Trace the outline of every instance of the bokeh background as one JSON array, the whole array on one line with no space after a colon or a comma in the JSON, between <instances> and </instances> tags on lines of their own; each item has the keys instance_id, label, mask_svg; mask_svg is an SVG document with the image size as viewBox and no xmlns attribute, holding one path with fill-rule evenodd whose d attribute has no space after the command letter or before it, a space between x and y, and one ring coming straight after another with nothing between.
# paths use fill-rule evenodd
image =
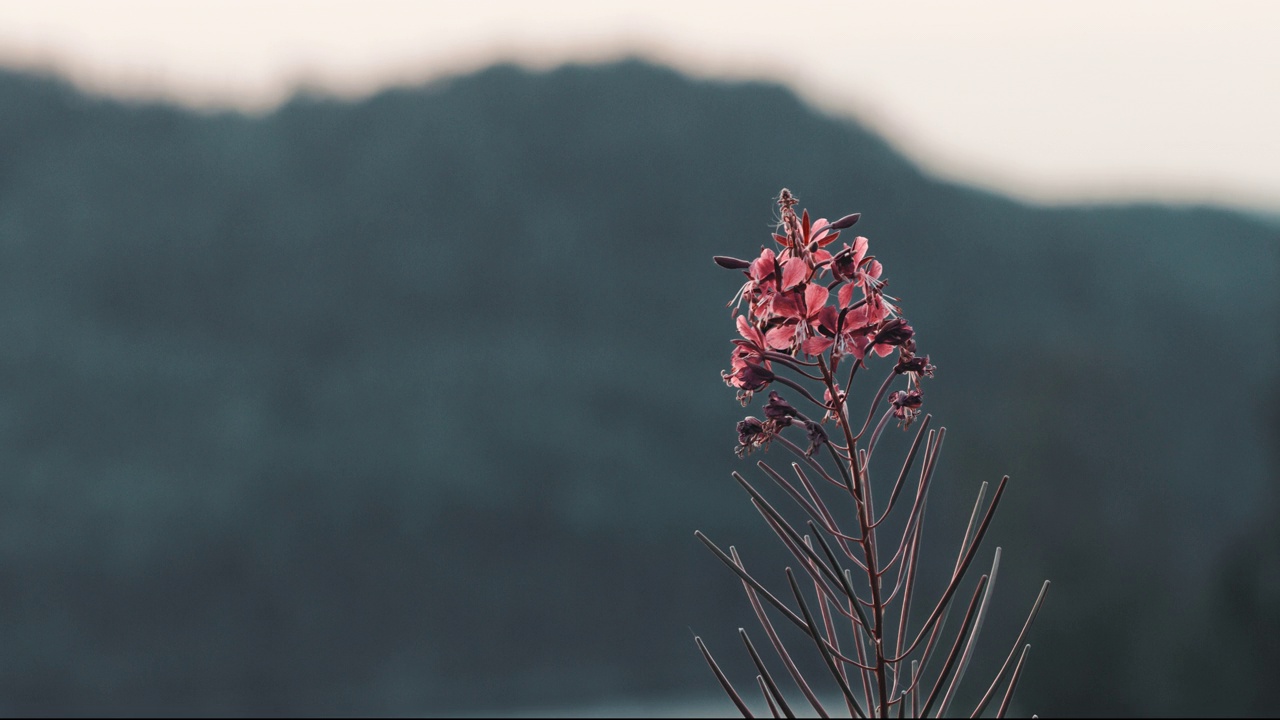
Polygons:
<instances>
[{"instance_id":1,"label":"bokeh background","mask_svg":"<svg viewBox=\"0 0 1280 720\"><path fill-rule=\"evenodd\" d=\"M777 190L786 185L819 217L855 211L938 372L926 401L949 434L933 502L941 564L982 480L1014 477L992 533L1005 552L981 670L1001 660L1043 578L1055 582L1036 630L1019 709L1044 715L1272 715L1280 708L1280 381L1280 50L1272 41L1280 14L1271 3L914 3L909 10L819 3L570 3L78 2L0 3L0 712L30 714L330 714L731 713L691 641L699 633L746 684L735 628L755 624L738 583L691 535L699 528L781 579L782 558L730 474L740 408L720 379L734 333L725 304L740 282L709 262L713 254L750 255L768 240Z\"/></svg>"}]
</instances>

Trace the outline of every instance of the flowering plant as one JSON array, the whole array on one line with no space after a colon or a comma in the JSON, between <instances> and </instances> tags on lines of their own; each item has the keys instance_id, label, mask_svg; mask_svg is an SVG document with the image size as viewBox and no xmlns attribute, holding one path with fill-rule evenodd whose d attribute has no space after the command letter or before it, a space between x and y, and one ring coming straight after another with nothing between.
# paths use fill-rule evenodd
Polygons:
<instances>
[{"instance_id":1,"label":"flowering plant","mask_svg":"<svg viewBox=\"0 0 1280 720\"><path fill-rule=\"evenodd\" d=\"M695 535L742 580L747 597L768 639L800 693L821 717L830 716L796 665L768 616L766 602L809 638L834 679L849 713L857 718L948 714L982 628L1000 561L1000 547L995 550L990 572L980 577L953 641L944 652L943 632L952 604L988 530L1009 478L1004 476L984 510L987 483L983 483L946 587L918 628L911 623L927 497L945 435L945 428L929 429L931 416L922 414L922 381L935 375L929 356L918 354L914 329L902 315L898 299L887 294L883 268L862 236L833 250L841 234L860 220L856 213L832 222L796 213L797 199L784 188L778 199L781 215L774 238L778 248L767 247L752 261L716 256L718 266L743 272L746 280L730 302L738 334L724 378L745 408L756 394L769 390L759 418L750 415L737 424L739 458L777 443L793 454L794 482L761 460L757 466L805 513L808 533L802 533L739 473L732 474L801 569L785 571L796 611L769 591L746 567L733 546L727 553L699 531ZM919 420L918 428L882 511L875 504L870 466L880 437L891 419L905 430ZM999 694L998 718L1007 712L1030 646L1022 644L1046 596L1046 581L1001 669L971 713L978 718ZM858 370L897 353L862 422L854 423L847 403ZM745 630L739 631L758 673L756 681L774 717L795 715ZM747 718L752 713L699 637L694 639L728 696ZM773 388L780 388L814 409L808 416ZM920 467L913 493L903 493L918 455ZM911 497L905 518L892 515L902 498ZM810 600L802 589L801 579L813 586ZM788 437L788 431L804 433L800 444ZM827 502L833 491L845 506ZM881 547L885 534L897 544ZM897 381L906 387L889 392Z\"/></svg>"}]
</instances>

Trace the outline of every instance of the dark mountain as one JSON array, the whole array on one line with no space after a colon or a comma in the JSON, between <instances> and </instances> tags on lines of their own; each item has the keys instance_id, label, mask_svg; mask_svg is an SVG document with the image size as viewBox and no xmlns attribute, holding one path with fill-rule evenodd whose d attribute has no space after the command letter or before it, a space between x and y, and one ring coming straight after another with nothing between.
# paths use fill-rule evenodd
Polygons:
<instances>
[{"instance_id":1,"label":"dark mountain","mask_svg":"<svg viewBox=\"0 0 1280 720\"><path fill-rule=\"evenodd\" d=\"M1002 654L1044 576L1054 581L1020 698L1039 714L1264 713L1280 702L1280 657L1254 630L1280 627L1277 469L1280 234L1275 225L1215 208L1146 206L1034 207L929 178L856 123L818 115L778 86L695 82L667 70L632 62L535 74L509 67L349 103L304 96L259 119L89 97L54 80L0 73L0 705L7 713L406 713L476 711L623 695L718 692L691 641L690 628L732 656L734 628L753 622L736 581L691 537L695 527L773 562L767 530L729 477L739 407L720 379L734 334L725 304L740 281L709 262L712 254L750 255L768 240L773 196L785 185L821 217L855 211L939 374L928 387L928 407L950 430L932 513L940 538L960 530L979 481L1015 478L994 532L1006 551L986 662Z\"/></svg>"}]
</instances>

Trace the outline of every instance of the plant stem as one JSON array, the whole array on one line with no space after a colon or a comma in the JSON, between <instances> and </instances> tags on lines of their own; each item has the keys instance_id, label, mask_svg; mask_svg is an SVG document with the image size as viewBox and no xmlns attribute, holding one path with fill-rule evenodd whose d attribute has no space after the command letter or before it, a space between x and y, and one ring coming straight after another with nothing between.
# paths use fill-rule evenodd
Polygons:
<instances>
[{"instance_id":1,"label":"plant stem","mask_svg":"<svg viewBox=\"0 0 1280 720\"><path fill-rule=\"evenodd\" d=\"M837 420L844 434L852 459L849 470L854 480L854 487L858 489L854 499L858 507L859 524L863 539L864 562L870 588L874 627L872 628L875 657L875 670L880 718L887 717L889 712L887 670L884 649L884 610L877 566L874 520L874 513L870 505L870 494L866 485L869 480L858 458L856 443L844 404L835 402ZM828 390L832 398L838 398L840 387L820 355L819 367ZM881 389L881 395L891 379L892 374Z\"/></svg>"}]
</instances>

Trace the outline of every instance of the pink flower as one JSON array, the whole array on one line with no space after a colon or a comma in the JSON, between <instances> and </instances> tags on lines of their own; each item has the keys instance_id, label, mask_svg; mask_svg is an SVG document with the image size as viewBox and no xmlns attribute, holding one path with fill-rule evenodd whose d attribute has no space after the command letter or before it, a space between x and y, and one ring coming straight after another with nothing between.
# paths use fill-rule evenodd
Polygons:
<instances>
[{"instance_id":1,"label":"pink flower","mask_svg":"<svg viewBox=\"0 0 1280 720\"><path fill-rule=\"evenodd\" d=\"M839 230L834 229L825 218L816 219L810 227L807 210L805 211L802 221L804 236L804 243L806 247L815 242L819 248L824 247L835 241L840 235Z\"/></svg>"},{"instance_id":2,"label":"pink flower","mask_svg":"<svg viewBox=\"0 0 1280 720\"><path fill-rule=\"evenodd\" d=\"M818 321L829 295L828 289L818 284L808 284L800 288L788 291L775 298L773 308L776 315L785 319L783 323L766 332L765 337L768 347L788 352L794 347L802 344L813 335L813 327Z\"/></svg>"},{"instance_id":3,"label":"pink flower","mask_svg":"<svg viewBox=\"0 0 1280 720\"><path fill-rule=\"evenodd\" d=\"M807 354L816 355L832 348L834 357L850 356L862 361L871 345L871 351L882 357L893 351L894 345L882 338L872 346L883 318L872 319L878 314L870 304L864 303L855 308L838 310L829 306L821 311L817 319L815 336L805 341L804 349Z\"/></svg>"},{"instance_id":4,"label":"pink flower","mask_svg":"<svg viewBox=\"0 0 1280 720\"><path fill-rule=\"evenodd\" d=\"M797 218L792 208L795 204L792 198L783 196L779 203L782 207L782 219L781 224L785 230L785 234L774 234L774 239L783 247L785 251L797 256L807 252L819 253L819 248L824 247L837 239L842 228L835 228L824 217L811 222L807 210L803 211L802 217ZM830 257L829 253L822 251L826 259ZM841 222L846 222L848 218L841 218ZM815 242L817 247L810 248ZM845 226L852 225L852 221Z\"/></svg>"},{"instance_id":5,"label":"pink flower","mask_svg":"<svg viewBox=\"0 0 1280 720\"><path fill-rule=\"evenodd\" d=\"M739 332L743 339L735 342L735 347L731 355L731 371L721 371L722 378L729 386L739 388L739 399L745 405L750 399L753 393L764 389L774 378L769 361L762 355L766 346L764 334L743 316L738 316L736 322Z\"/></svg>"},{"instance_id":6,"label":"pink flower","mask_svg":"<svg viewBox=\"0 0 1280 720\"><path fill-rule=\"evenodd\" d=\"M749 314L756 319L767 320L772 314L771 306L774 297L778 292L783 276L782 266L773 250L765 248L759 257L750 262L746 272L748 279L729 304L734 305L741 298L747 301Z\"/></svg>"},{"instance_id":7,"label":"pink flower","mask_svg":"<svg viewBox=\"0 0 1280 720\"><path fill-rule=\"evenodd\" d=\"M906 429L919 415L922 404L922 392L918 389L912 389L907 391L896 391L889 396L889 401L893 414L899 421L900 426Z\"/></svg>"}]
</instances>

